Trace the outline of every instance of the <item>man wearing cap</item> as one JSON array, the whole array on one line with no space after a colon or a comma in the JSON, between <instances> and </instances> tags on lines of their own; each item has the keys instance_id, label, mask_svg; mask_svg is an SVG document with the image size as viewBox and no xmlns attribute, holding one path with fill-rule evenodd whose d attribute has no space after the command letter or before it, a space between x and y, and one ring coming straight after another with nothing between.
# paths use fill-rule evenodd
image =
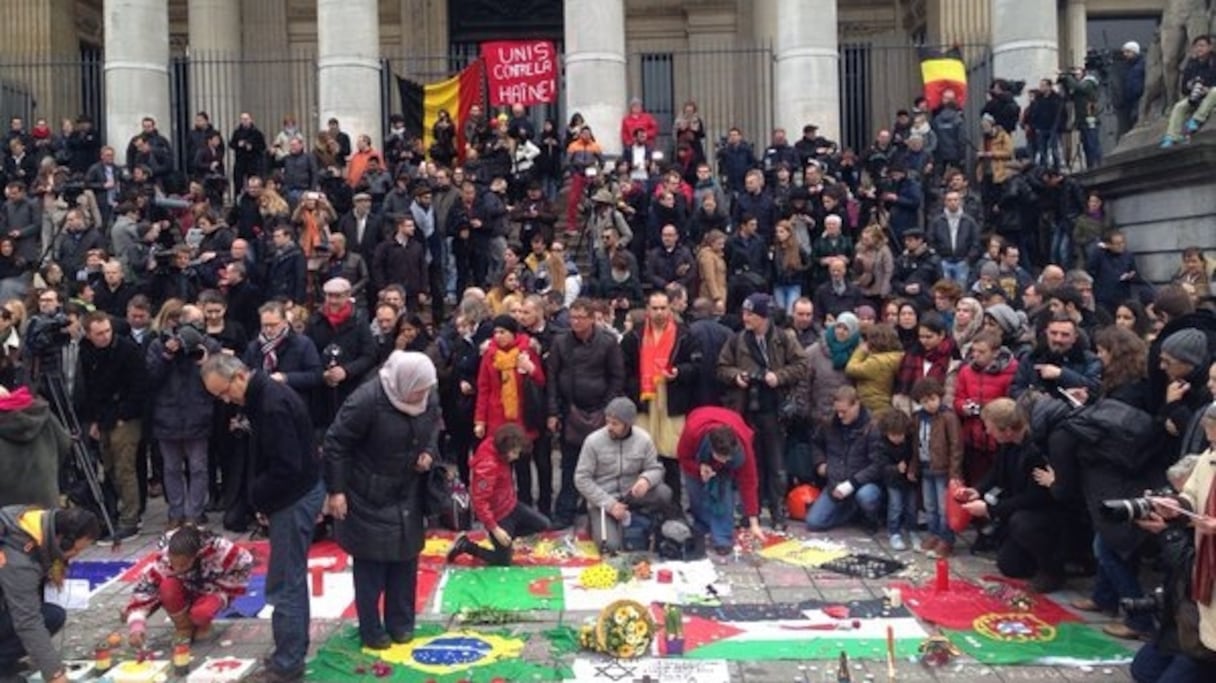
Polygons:
<instances>
[{"instance_id":1,"label":"man wearing cap","mask_svg":"<svg viewBox=\"0 0 1216 683\"><path fill-rule=\"evenodd\" d=\"M909 176L903 164L899 162L892 162L886 170L890 185L881 196L882 202L889 212L889 226L897 237L902 237L906 231L918 227L923 196L920 184Z\"/></svg>"},{"instance_id":2,"label":"man wearing cap","mask_svg":"<svg viewBox=\"0 0 1216 683\"><path fill-rule=\"evenodd\" d=\"M769 318L773 308L771 296L757 292L746 299L742 305L744 329L727 342L719 353L717 379L729 388L724 404L743 414L755 433L755 448L763 498L768 506L774 527L783 526L785 518L783 504L787 482L783 462L784 432L778 416L788 400L788 394L808 373L809 359L792 331L773 327Z\"/></svg>"},{"instance_id":3,"label":"man wearing cap","mask_svg":"<svg viewBox=\"0 0 1216 683\"><path fill-rule=\"evenodd\" d=\"M905 250L897 257L891 283L892 293L913 300L921 310L927 310L932 303L930 288L942 277L940 260L935 251L927 245L924 231L918 227L913 227L903 233L902 238Z\"/></svg>"},{"instance_id":4,"label":"man wearing cap","mask_svg":"<svg viewBox=\"0 0 1216 683\"><path fill-rule=\"evenodd\" d=\"M367 372L376 364L377 349L367 318L352 300L353 290L351 282L341 277L334 277L323 285L324 301L321 307L310 316L304 333L314 344L322 362L322 388L313 393L312 415L316 426L321 430L329 425L341 404L362 381Z\"/></svg>"},{"instance_id":5,"label":"man wearing cap","mask_svg":"<svg viewBox=\"0 0 1216 683\"><path fill-rule=\"evenodd\" d=\"M607 251L603 243L603 233L606 227L614 227L617 232L620 247L626 247L633 238L633 232L623 215L616 207L617 201L612 191L606 188L600 188L592 196L592 213L588 221L588 230L587 235L591 240L596 255L602 255Z\"/></svg>"},{"instance_id":6,"label":"man wearing cap","mask_svg":"<svg viewBox=\"0 0 1216 683\"><path fill-rule=\"evenodd\" d=\"M1122 58L1127 62L1123 78L1122 97L1116 109L1118 117L1118 135L1121 136L1136 125L1138 118L1140 101L1144 91L1145 83L1145 60L1141 53L1141 45L1135 41L1128 41L1122 46L1121 53Z\"/></svg>"},{"instance_id":7,"label":"man wearing cap","mask_svg":"<svg viewBox=\"0 0 1216 683\"><path fill-rule=\"evenodd\" d=\"M605 426L592 432L583 443L574 475L574 486L586 500L593 539L609 551L621 550L625 529L631 526L632 511L652 509L668 504L672 498L671 490L663 483L664 469L650 435L643 429L634 425L638 410L630 399L618 396L605 407Z\"/></svg>"},{"instance_id":8,"label":"man wearing cap","mask_svg":"<svg viewBox=\"0 0 1216 683\"><path fill-rule=\"evenodd\" d=\"M1210 360L1206 334L1198 329L1188 328L1176 331L1166 337L1161 346L1160 365L1169 382L1166 386L1165 401L1161 414L1166 430L1173 439L1182 436L1190 424L1195 413L1202 411L1214 399L1207 387L1207 373ZM1176 453L1176 447L1166 452Z\"/></svg>"},{"instance_id":9,"label":"man wearing cap","mask_svg":"<svg viewBox=\"0 0 1216 683\"><path fill-rule=\"evenodd\" d=\"M794 145L794 149L798 156L800 167L805 167L813 160L818 160L831 154L834 144L818 134L818 127L813 124L806 124L802 131L803 135Z\"/></svg>"}]
</instances>

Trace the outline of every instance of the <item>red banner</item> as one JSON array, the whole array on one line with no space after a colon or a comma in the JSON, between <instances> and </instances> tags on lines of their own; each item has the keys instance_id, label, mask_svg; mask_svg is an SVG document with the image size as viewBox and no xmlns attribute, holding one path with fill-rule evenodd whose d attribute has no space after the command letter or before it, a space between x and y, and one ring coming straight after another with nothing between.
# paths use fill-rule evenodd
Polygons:
<instances>
[{"instance_id":1,"label":"red banner","mask_svg":"<svg viewBox=\"0 0 1216 683\"><path fill-rule=\"evenodd\" d=\"M557 95L557 54L553 41L497 41L483 43L481 47L489 86L489 99L492 106L519 104L530 105L555 102Z\"/></svg>"}]
</instances>

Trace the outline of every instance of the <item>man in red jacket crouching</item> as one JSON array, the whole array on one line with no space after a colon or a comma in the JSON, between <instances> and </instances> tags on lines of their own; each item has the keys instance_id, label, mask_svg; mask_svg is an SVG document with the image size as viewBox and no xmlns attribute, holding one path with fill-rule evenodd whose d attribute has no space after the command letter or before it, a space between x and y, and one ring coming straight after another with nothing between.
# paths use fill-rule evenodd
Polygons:
<instances>
[{"instance_id":1,"label":"man in red jacket crouching","mask_svg":"<svg viewBox=\"0 0 1216 683\"><path fill-rule=\"evenodd\" d=\"M744 514L748 517L751 534L762 541L764 536L759 523L759 501L755 454L752 447L753 433L738 413L725 408L711 406L696 409L688 414L676 450L692 514L698 531L709 534L714 551L722 555L730 553L734 544L734 511L737 502L741 502Z\"/></svg>"},{"instance_id":2,"label":"man in red jacket crouching","mask_svg":"<svg viewBox=\"0 0 1216 683\"><path fill-rule=\"evenodd\" d=\"M447 556L447 562L452 562L464 553L480 559L491 566L507 566L511 564L513 538L530 535L550 528L549 520L533 508L518 502L513 475L513 463L530 444L522 427L514 423L506 423L495 430L492 439L483 439L470 462L470 483L471 505L474 513L489 533L493 546L492 550L475 543L463 534L457 538Z\"/></svg>"}]
</instances>

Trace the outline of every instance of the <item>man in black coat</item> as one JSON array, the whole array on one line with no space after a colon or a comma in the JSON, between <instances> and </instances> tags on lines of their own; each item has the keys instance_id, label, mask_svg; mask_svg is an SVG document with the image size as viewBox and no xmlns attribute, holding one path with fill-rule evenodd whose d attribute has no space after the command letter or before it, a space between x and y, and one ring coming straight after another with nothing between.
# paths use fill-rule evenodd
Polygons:
<instances>
[{"instance_id":1,"label":"man in black coat","mask_svg":"<svg viewBox=\"0 0 1216 683\"><path fill-rule=\"evenodd\" d=\"M310 399L311 393L322 384L322 371L321 362L315 346L310 339L294 332L288 319L284 304L272 300L259 308L260 334L250 343L242 357L243 362L249 367L264 371L272 380L286 385L296 391L307 404Z\"/></svg>"},{"instance_id":2,"label":"man in black coat","mask_svg":"<svg viewBox=\"0 0 1216 683\"><path fill-rule=\"evenodd\" d=\"M251 370L235 357L225 354L216 354L205 361L201 369L203 383L210 394L223 401L245 407L254 455L248 494L253 508L268 520L270 553L266 577L267 599L275 606L272 625L275 646L262 671L253 679L265 683L286 683L302 679L309 642L310 619L307 558L317 515L320 511L324 495L315 454L312 425L304 401L284 383L275 380L267 372Z\"/></svg>"},{"instance_id":3,"label":"man in black coat","mask_svg":"<svg viewBox=\"0 0 1216 683\"><path fill-rule=\"evenodd\" d=\"M303 252L295 241L294 231L289 225L276 226L272 235L274 251L270 256L264 281L269 287L268 298L283 298L294 303L302 303L306 300L307 262Z\"/></svg>"},{"instance_id":4,"label":"man in black coat","mask_svg":"<svg viewBox=\"0 0 1216 683\"><path fill-rule=\"evenodd\" d=\"M336 277L327 281L323 287L325 300L322 308L311 315L304 333L314 344L321 358L323 387L313 393L312 414L318 430L328 427L338 409L376 363L377 350L368 321L352 300L352 284L344 278Z\"/></svg>"},{"instance_id":5,"label":"man in black coat","mask_svg":"<svg viewBox=\"0 0 1216 683\"><path fill-rule=\"evenodd\" d=\"M385 223L383 215L372 211L372 196L366 193L358 193L353 197L354 205L352 210L340 217L337 230L346 236L349 249L361 255L365 263L372 264L377 246L385 239Z\"/></svg>"},{"instance_id":6,"label":"man in black coat","mask_svg":"<svg viewBox=\"0 0 1216 683\"><path fill-rule=\"evenodd\" d=\"M578 299L569 306L570 332L557 337L550 351L546 367L546 377L554 378L546 384L549 407L548 430L561 436L561 486L555 510L554 529L572 526L577 506L578 494L574 486L574 472L578 462L583 439L604 424L604 409L610 400L624 393L625 373L620 345L611 333L596 326L590 300Z\"/></svg>"},{"instance_id":7,"label":"man in black coat","mask_svg":"<svg viewBox=\"0 0 1216 683\"><path fill-rule=\"evenodd\" d=\"M112 482L118 495L119 517L113 540L120 541L137 535L140 518L140 502L136 459L141 433L141 424L147 400L147 371L142 352L131 338L115 334L110 318L105 312L97 311L86 315L82 323L86 339L80 345L80 370L85 394L79 402L79 418L89 437L99 442L107 479Z\"/></svg>"},{"instance_id":8,"label":"man in black coat","mask_svg":"<svg viewBox=\"0 0 1216 683\"><path fill-rule=\"evenodd\" d=\"M896 259L891 284L893 294L905 297L913 301L920 310L928 310L932 303L931 288L941 277L941 262L935 251L927 245L924 231L917 227L905 231L902 238L905 249Z\"/></svg>"},{"instance_id":9,"label":"man in black coat","mask_svg":"<svg viewBox=\"0 0 1216 683\"><path fill-rule=\"evenodd\" d=\"M241 112L239 119L239 126L235 128L230 137L229 146L234 152L233 183L236 188L244 188L247 176L261 176L266 158L267 146L264 134L255 125L252 116L247 112Z\"/></svg>"},{"instance_id":10,"label":"man in black coat","mask_svg":"<svg viewBox=\"0 0 1216 683\"><path fill-rule=\"evenodd\" d=\"M654 290L662 290L674 282L689 287L696 272L696 262L689 248L679 243L679 232L677 226L669 224L663 226L660 233L661 245L651 250L646 260L646 281Z\"/></svg>"}]
</instances>

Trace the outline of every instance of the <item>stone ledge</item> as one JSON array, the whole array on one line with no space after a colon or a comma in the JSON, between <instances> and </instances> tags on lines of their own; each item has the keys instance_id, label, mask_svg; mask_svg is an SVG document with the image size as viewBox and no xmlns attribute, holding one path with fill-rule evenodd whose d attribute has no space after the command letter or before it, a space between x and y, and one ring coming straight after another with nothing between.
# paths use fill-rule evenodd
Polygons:
<instances>
[{"instance_id":1,"label":"stone ledge","mask_svg":"<svg viewBox=\"0 0 1216 683\"><path fill-rule=\"evenodd\" d=\"M1160 189L1196 184L1210 185L1214 178L1213 170L1216 166L1216 131L1207 131L1194 136L1189 143L1181 143L1165 150L1153 145L1146 145L1118 152L1105 158L1101 167L1078 174L1078 178L1087 189L1096 190L1108 199Z\"/></svg>"}]
</instances>

